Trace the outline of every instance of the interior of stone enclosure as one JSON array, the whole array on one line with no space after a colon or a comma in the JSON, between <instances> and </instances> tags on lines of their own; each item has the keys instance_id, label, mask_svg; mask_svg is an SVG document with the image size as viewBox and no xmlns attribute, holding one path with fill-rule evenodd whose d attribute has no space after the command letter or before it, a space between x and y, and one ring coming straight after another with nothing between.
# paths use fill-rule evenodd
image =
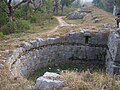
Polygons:
<instances>
[{"instance_id":1,"label":"interior of stone enclosure","mask_svg":"<svg viewBox=\"0 0 120 90\"><path fill-rule=\"evenodd\" d=\"M25 42L25 43L21 45L21 47L15 50L9 59L10 70L14 76L21 76L27 77L31 74L38 69L49 66L55 66L60 64L69 63L76 63L84 61L85 62L89 62L89 64L95 63L96 64L101 64L105 66L106 56L108 56L110 55L106 52L109 52L108 44L109 38L109 34L108 32L104 33L100 32L84 32L80 31L82 32L72 32L64 36L53 38L41 39L43 38L38 38L35 40L29 42ZM111 71L110 67L108 71ZM111 66L109 64L108 67L109 67ZM114 37L114 34L113 35Z\"/></svg>"},{"instance_id":2,"label":"interior of stone enclosure","mask_svg":"<svg viewBox=\"0 0 120 90\"><path fill-rule=\"evenodd\" d=\"M27 76L31 73L40 68L45 67L49 65L54 65L71 62L76 61L89 60L90 62L92 61L101 63L105 60L106 52L107 36L106 34L98 33L92 33L88 32L84 33L80 32L74 32L62 37L53 38L49 38L45 40L39 38L39 39L32 41L21 46L22 47L16 50L15 51L11 59L13 60L11 60L10 59L11 65L11 70L12 70L14 74L18 75ZM14 54L18 54L18 56L16 55L14 55ZM19 54L20 52L21 50L21 54ZM12 63L11 61L14 60L13 61Z\"/></svg>"}]
</instances>

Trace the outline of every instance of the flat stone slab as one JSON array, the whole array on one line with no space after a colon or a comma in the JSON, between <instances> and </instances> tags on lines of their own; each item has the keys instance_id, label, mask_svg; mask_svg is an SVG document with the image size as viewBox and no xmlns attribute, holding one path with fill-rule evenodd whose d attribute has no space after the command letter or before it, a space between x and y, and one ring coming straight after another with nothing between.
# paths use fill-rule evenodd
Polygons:
<instances>
[{"instance_id":1,"label":"flat stone slab","mask_svg":"<svg viewBox=\"0 0 120 90\"><path fill-rule=\"evenodd\" d=\"M40 89L47 90L51 88L59 88L65 86L65 82L61 75L54 73L50 72L46 72L44 75L38 78L37 78L35 86L35 89Z\"/></svg>"}]
</instances>

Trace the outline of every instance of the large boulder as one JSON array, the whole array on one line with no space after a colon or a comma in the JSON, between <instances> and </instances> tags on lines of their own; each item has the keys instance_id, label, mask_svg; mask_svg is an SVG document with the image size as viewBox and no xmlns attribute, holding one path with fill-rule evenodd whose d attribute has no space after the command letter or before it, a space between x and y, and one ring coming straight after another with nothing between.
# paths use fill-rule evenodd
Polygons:
<instances>
[{"instance_id":1,"label":"large boulder","mask_svg":"<svg viewBox=\"0 0 120 90\"><path fill-rule=\"evenodd\" d=\"M86 15L88 13L79 11L75 11L69 15L68 16L67 18L71 20L79 19L83 19Z\"/></svg>"},{"instance_id":2,"label":"large boulder","mask_svg":"<svg viewBox=\"0 0 120 90\"><path fill-rule=\"evenodd\" d=\"M61 75L54 73L48 72L47 71L44 75L38 78L37 78L35 86L35 89L39 90L43 89L44 90L48 90L52 88L61 88L65 86L65 82Z\"/></svg>"}]
</instances>

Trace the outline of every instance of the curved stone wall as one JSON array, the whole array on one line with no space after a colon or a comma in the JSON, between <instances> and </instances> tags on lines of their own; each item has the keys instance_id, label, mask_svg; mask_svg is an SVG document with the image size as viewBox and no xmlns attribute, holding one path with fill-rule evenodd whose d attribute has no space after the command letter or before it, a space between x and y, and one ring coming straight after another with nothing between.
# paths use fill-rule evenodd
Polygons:
<instances>
[{"instance_id":1,"label":"curved stone wall","mask_svg":"<svg viewBox=\"0 0 120 90\"><path fill-rule=\"evenodd\" d=\"M56 65L64 63L67 63L75 61L88 60L92 61L93 60L96 62L101 62L105 61L106 52L108 37L108 35L104 33L100 33L82 32L73 32L64 36L53 38L44 39L40 38L37 39L29 42L25 42L25 43L21 45L21 47L15 50L9 59L10 70L14 76L21 76L21 75L26 77L30 74L34 72L36 70L40 68L45 67L49 65Z\"/></svg>"}]
</instances>

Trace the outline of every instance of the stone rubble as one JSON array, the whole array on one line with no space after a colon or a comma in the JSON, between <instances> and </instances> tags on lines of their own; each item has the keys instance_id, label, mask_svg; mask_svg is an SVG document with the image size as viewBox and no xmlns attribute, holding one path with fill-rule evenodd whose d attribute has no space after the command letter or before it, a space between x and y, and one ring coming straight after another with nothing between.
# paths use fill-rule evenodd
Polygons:
<instances>
[{"instance_id":1,"label":"stone rubble","mask_svg":"<svg viewBox=\"0 0 120 90\"><path fill-rule=\"evenodd\" d=\"M40 89L47 90L52 89L61 88L65 86L65 81L62 77L61 75L54 73L50 72L46 72L44 75L38 78L37 78L35 86L35 89L40 90L38 89L42 90Z\"/></svg>"},{"instance_id":2,"label":"stone rubble","mask_svg":"<svg viewBox=\"0 0 120 90\"><path fill-rule=\"evenodd\" d=\"M78 10L75 11L71 14L68 16L66 17L71 20L79 19L83 19L87 14L86 12L76 11Z\"/></svg>"}]
</instances>

